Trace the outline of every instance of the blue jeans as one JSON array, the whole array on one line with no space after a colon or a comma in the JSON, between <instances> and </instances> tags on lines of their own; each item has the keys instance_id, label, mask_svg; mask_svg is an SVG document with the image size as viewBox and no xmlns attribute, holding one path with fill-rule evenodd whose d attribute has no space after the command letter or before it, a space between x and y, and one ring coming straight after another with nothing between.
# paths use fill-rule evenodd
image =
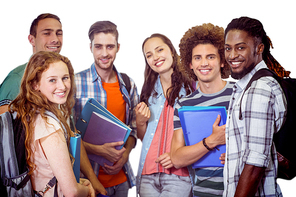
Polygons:
<instances>
[{"instance_id":1,"label":"blue jeans","mask_svg":"<svg viewBox=\"0 0 296 197\"><path fill-rule=\"evenodd\" d=\"M128 197L128 195L129 185L127 181L123 183L118 185L106 188L105 188L107 192L107 195L110 197Z\"/></svg>"},{"instance_id":2,"label":"blue jeans","mask_svg":"<svg viewBox=\"0 0 296 197\"><path fill-rule=\"evenodd\" d=\"M189 175L188 177L179 176L172 174L158 173L154 173L156 174L146 175L142 175L141 180L140 186L140 190L139 192L141 197L187 197L192 196L192 187Z\"/></svg>"}]
</instances>

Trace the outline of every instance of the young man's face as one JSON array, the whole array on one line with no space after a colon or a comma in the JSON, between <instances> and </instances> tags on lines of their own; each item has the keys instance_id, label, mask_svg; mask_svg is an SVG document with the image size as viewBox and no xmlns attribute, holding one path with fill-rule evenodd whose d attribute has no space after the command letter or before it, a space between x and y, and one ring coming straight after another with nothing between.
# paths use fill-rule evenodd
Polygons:
<instances>
[{"instance_id":1,"label":"young man's face","mask_svg":"<svg viewBox=\"0 0 296 197\"><path fill-rule=\"evenodd\" d=\"M240 30L230 30L227 34L225 38L225 57L228 64L230 65L232 72L231 76L235 79L240 79L250 72L261 60L259 55L257 52L262 45L255 46L254 39L247 34L247 32Z\"/></svg>"},{"instance_id":2,"label":"young man's face","mask_svg":"<svg viewBox=\"0 0 296 197\"><path fill-rule=\"evenodd\" d=\"M194 72L197 77L199 82L204 83L208 83L213 82L216 80L221 79L221 69L224 65L225 64L221 64L219 55L218 50L214 45L210 44L199 44L193 48L192 53L192 60L190 66L190 67Z\"/></svg>"},{"instance_id":3,"label":"young man's face","mask_svg":"<svg viewBox=\"0 0 296 197\"><path fill-rule=\"evenodd\" d=\"M40 20L38 23L36 31L36 37L32 36L34 35L29 35L29 40L31 44L33 47L33 53L35 53L41 51L53 51L59 53L60 53L62 47L63 39L63 34L62 27L61 23L57 20L52 18L45 18L47 19Z\"/></svg>"},{"instance_id":4,"label":"young man's face","mask_svg":"<svg viewBox=\"0 0 296 197\"><path fill-rule=\"evenodd\" d=\"M99 33L94 35L94 38L90 46L91 51L93 54L94 59L95 63L97 69L101 69L105 70L112 69L113 63L115 61L116 55L119 50L120 45L117 43L115 35L114 35L110 33L104 34L106 33Z\"/></svg>"}]
</instances>

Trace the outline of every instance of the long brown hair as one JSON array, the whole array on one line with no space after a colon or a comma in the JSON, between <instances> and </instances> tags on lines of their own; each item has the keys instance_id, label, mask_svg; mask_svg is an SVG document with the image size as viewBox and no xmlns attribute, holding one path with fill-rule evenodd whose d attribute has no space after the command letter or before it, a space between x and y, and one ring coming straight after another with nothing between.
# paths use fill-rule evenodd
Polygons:
<instances>
[{"instance_id":1,"label":"long brown hair","mask_svg":"<svg viewBox=\"0 0 296 197\"><path fill-rule=\"evenodd\" d=\"M142 51L144 48L144 46L146 42L150 39L155 37L159 38L170 48L173 58L172 69L173 67L173 72L171 76L171 86L167 91L167 96L168 104L173 107L175 102L175 98L179 97L179 93L183 85L184 87L187 95L191 93L193 91L192 82L185 74L186 73L182 71L180 67L179 61L179 57L173 45L169 39L165 36L161 34L152 34L151 36L145 39L142 45ZM141 91L140 100L141 102L145 102L148 106L148 100L151 95L155 97L156 95L157 97L157 93L154 89L154 86L156 82L158 75L158 73L152 70L147 61L144 52L143 52L146 65L145 66L144 79L144 83Z\"/></svg>"},{"instance_id":2,"label":"long brown hair","mask_svg":"<svg viewBox=\"0 0 296 197\"><path fill-rule=\"evenodd\" d=\"M21 121L23 125L25 132L25 145L27 153L26 159L29 166L31 173L34 168L35 164L31 162L30 158L32 157L33 151L31 145L33 139L34 133L34 127L36 118L36 114L40 114L43 119L47 122L47 117L44 115L45 111L49 111L56 115L57 118L59 119L66 129L68 141L73 134L67 122L67 120L71 114L71 110L74 105L74 95L75 89L74 76L74 72L73 68L69 59L57 53L53 52L40 51L34 54L31 58L26 67L21 83L20 92L15 100L13 100L9 106L10 112L17 112L17 116ZM41 77L42 73L46 71L52 63L58 62L60 61L64 62L67 65L69 72L71 83L71 88L68 95L66 103L59 105L54 104L50 101L39 91L34 89L34 86L40 82Z\"/></svg>"}]
</instances>

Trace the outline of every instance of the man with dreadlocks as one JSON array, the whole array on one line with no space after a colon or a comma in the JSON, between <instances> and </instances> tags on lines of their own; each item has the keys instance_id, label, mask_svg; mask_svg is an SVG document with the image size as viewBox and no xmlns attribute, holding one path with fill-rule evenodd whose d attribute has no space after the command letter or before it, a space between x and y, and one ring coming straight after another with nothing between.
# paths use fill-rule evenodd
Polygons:
<instances>
[{"instance_id":1,"label":"man with dreadlocks","mask_svg":"<svg viewBox=\"0 0 296 197\"><path fill-rule=\"evenodd\" d=\"M234 87L228 110L228 120L226 126L226 158L224 170L224 196L283 196L279 187L276 181L278 164L276 150L273 141L273 136L280 128L283 123L286 111L286 100L283 92L277 81L272 77L263 77L253 82L242 97L242 94L246 86L254 74L259 70L263 68L268 68L274 71L281 77L288 77L290 72L285 71L283 67L276 61L270 53L271 41L267 35L260 21L246 17L242 17L233 20L229 23L225 31L225 57L232 70L231 76L238 80ZM242 120L239 120L239 103L242 98L241 108L242 116Z\"/></svg>"}]
</instances>

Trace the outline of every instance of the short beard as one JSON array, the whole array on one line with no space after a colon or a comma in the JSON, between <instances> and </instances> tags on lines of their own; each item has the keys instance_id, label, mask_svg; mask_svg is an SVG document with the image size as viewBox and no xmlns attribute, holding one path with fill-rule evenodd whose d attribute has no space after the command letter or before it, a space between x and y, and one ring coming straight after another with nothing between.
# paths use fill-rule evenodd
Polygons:
<instances>
[{"instance_id":1,"label":"short beard","mask_svg":"<svg viewBox=\"0 0 296 197\"><path fill-rule=\"evenodd\" d=\"M231 68L231 76L233 79L237 79L238 80L242 78L247 74L252 71L255 66L256 66L254 62L252 64L244 69L240 72L238 73L234 73Z\"/></svg>"}]
</instances>

